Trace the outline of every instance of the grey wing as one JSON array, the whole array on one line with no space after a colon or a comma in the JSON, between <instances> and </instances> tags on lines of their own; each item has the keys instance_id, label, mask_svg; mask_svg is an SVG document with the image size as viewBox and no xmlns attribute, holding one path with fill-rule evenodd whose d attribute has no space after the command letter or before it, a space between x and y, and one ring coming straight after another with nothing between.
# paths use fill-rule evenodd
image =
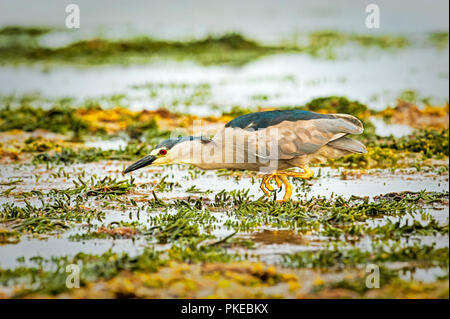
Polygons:
<instances>
[{"instance_id":1,"label":"grey wing","mask_svg":"<svg viewBox=\"0 0 450 319\"><path fill-rule=\"evenodd\" d=\"M323 146L344 136L350 134L361 134L363 131L363 126L360 120L353 116L346 114L333 114L333 118L326 118L305 120L293 121L285 121L273 126L266 128L271 130L270 135L272 138L265 138L265 152L255 155L263 158L272 159L276 158L281 159L291 159L295 157L306 155L316 152ZM258 139L259 143L263 142L264 137Z\"/></svg>"}]
</instances>

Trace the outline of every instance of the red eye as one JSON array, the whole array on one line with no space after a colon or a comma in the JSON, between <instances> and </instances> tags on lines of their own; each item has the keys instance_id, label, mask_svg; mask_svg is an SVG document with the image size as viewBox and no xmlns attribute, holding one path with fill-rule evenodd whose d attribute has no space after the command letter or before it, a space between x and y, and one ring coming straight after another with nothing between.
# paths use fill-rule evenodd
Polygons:
<instances>
[{"instance_id":1,"label":"red eye","mask_svg":"<svg viewBox=\"0 0 450 319\"><path fill-rule=\"evenodd\" d=\"M160 155L166 155L167 154L167 150L165 149L161 149L159 152Z\"/></svg>"}]
</instances>

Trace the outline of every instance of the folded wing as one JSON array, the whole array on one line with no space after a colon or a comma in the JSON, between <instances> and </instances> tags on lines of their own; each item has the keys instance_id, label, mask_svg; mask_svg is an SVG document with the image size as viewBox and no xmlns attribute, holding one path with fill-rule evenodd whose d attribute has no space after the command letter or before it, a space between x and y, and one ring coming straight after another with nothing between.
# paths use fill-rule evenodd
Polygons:
<instances>
[{"instance_id":1,"label":"folded wing","mask_svg":"<svg viewBox=\"0 0 450 319\"><path fill-rule=\"evenodd\" d=\"M272 159L275 157L279 159L291 159L295 157L311 154L317 151L326 144L335 148L342 149L353 152L364 153L365 149L364 145L360 142L344 137L349 134L361 134L363 131L363 126L360 120L351 115L345 114L322 114L299 110L286 110L284 111L272 111L253 113L236 118L225 125L225 130L232 130L236 136L245 136L246 142L245 151L255 152L255 156L268 159Z\"/></svg>"}]
</instances>

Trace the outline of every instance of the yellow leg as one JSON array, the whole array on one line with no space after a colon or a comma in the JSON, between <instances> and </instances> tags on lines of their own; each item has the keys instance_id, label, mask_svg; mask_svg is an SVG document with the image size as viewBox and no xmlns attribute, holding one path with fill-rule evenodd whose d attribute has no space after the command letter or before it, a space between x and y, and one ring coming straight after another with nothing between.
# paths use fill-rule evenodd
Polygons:
<instances>
[{"instance_id":1,"label":"yellow leg","mask_svg":"<svg viewBox=\"0 0 450 319\"><path fill-rule=\"evenodd\" d=\"M306 166L300 167L305 171L301 173L293 172L278 171L271 174L265 175L262 180L260 187L267 196L270 196L270 192L274 191L273 185L270 185L270 180L275 179L278 188L281 188L282 184L285 186L285 193L283 199L279 202L284 202L290 199L292 192L293 188L286 176L297 178L307 179L313 176L313 172L310 168Z\"/></svg>"},{"instance_id":2,"label":"yellow leg","mask_svg":"<svg viewBox=\"0 0 450 319\"><path fill-rule=\"evenodd\" d=\"M272 179L277 175L271 174L270 176L269 174L265 180L264 184L267 190L271 192L275 191L274 190L273 186L271 185L270 184L271 179Z\"/></svg>"},{"instance_id":3,"label":"yellow leg","mask_svg":"<svg viewBox=\"0 0 450 319\"><path fill-rule=\"evenodd\" d=\"M270 196L270 192L274 192L274 188L271 184L270 186L270 182L273 178L275 180L278 188L281 188L282 185L284 185L286 190L282 201L286 201L287 200L291 197L292 193L292 185L291 185L286 177L285 172L274 172L274 173L266 175L263 178L260 187L267 196Z\"/></svg>"},{"instance_id":4,"label":"yellow leg","mask_svg":"<svg viewBox=\"0 0 450 319\"><path fill-rule=\"evenodd\" d=\"M274 178L276 182L278 188L281 188L282 184L282 183L278 175L275 175Z\"/></svg>"},{"instance_id":5,"label":"yellow leg","mask_svg":"<svg viewBox=\"0 0 450 319\"><path fill-rule=\"evenodd\" d=\"M301 173L295 172L282 172L287 176L298 178L307 179L311 178L314 174L314 172L307 166L302 166L301 168L305 171Z\"/></svg>"},{"instance_id":6,"label":"yellow leg","mask_svg":"<svg viewBox=\"0 0 450 319\"><path fill-rule=\"evenodd\" d=\"M260 187L267 196L270 196L270 192L274 192L274 188L271 184L270 186L270 181L274 178L276 182L279 189L281 187L281 183L278 177L276 171L275 173L269 174L264 176L261 183Z\"/></svg>"},{"instance_id":7,"label":"yellow leg","mask_svg":"<svg viewBox=\"0 0 450 319\"><path fill-rule=\"evenodd\" d=\"M269 177L271 176L269 175L265 175L262 180L262 181L260 185L261 190L265 193L266 196L270 196L270 192L267 190L266 190L265 186Z\"/></svg>"},{"instance_id":8,"label":"yellow leg","mask_svg":"<svg viewBox=\"0 0 450 319\"><path fill-rule=\"evenodd\" d=\"M289 200L292 194L292 186L288 180L286 176L287 175L279 175L279 176L281 180L285 186L285 194L283 198L280 202L284 202Z\"/></svg>"}]
</instances>

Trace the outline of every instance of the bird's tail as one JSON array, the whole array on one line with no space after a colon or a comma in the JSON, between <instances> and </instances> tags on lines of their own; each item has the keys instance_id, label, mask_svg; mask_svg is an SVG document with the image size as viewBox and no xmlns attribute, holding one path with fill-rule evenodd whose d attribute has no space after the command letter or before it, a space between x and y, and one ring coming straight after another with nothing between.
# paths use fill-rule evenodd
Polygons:
<instances>
[{"instance_id":1,"label":"bird's tail","mask_svg":"<svg viewBox=\"0 0 450 319\"><path fill-rule=\"evenodd\" d=\"M340 150L344 150L353 153L363 153L361 154L367 153L366 147L360 142L356 140L346 137L342 137L328 143L327 145Z\"/></svg>"}]
</instances>

